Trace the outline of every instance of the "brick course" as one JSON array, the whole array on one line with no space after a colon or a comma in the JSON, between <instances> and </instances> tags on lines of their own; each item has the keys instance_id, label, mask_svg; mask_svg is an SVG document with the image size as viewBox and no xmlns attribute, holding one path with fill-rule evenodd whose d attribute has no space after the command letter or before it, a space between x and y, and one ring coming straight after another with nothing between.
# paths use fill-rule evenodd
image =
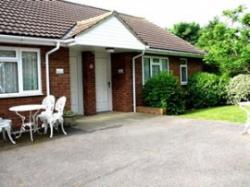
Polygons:
<instances>
[{"instance_id":1,"label":"brick course","mask_svg":"<svg viewBox=\"0 0 250 187\"><path fill-rule=\"evenodd\" d=\"M70 88L69 65L69 49L61 47L58 51L50 55L49 62L50 60L50 78L51 94L55 95L57 98L63 95L67 97L66 109L70 109L71 104L70 103ZM40 104L42 100L46 95L46 91L45 68L45 53L53 48L53 47L42 46L20 45L6 44L0 43L0 46L20 47L33 48L39 48L41 53L41 70L42 86L43 96L16 97L18 98L0 98L0 116L6 118L11 118L13 121L13 126L17 128L21 122L20 118L14 113L9 111L9 107L17 105L30 104ZM64 68L64 75L56 75L56 68Z\"/></svg>"}]
</instances>

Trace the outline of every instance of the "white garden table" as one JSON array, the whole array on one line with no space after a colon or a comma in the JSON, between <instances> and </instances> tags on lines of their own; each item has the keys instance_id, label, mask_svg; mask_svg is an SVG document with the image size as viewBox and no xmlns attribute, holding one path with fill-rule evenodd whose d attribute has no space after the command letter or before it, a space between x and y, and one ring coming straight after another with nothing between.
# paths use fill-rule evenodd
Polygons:
<instances>
[{"instance_id":1,"label":"white garden table","mask_svg":"<svg viewBox=\"0 0 250 187\"><path fill-rule=\"evenodd\" d=\"M242 134L247 134L248 132L249 129L250 131L250 101L245 101L247 102L240 102L239 105L241 108L241 109L245 111L247 115L247 120L245 124L244 130L243 130Z\"/></svg>"},{"instance_id":2,"label":"white garden table","mask_svg":"<svg viewBox=\"0 0 250 187\"><path fill-rule=\"evenodd\" d=\"M17 138L21 137L21 136L23 132L27 132L26 127L29 127L30 137L31 141L33 141L33 132L35 132L38 130L38 126L36 123L36 117L39 111L45 109L45 106L36 104L33 104L29 105L22 105L10 107L9 110L16 113L21 119L22 122L18 137L17 135ZM25 119L26 121L26 117L24 115L20 114L24 112L29 112L29 117L26 123Z\"/></svg>"}]
</instances>

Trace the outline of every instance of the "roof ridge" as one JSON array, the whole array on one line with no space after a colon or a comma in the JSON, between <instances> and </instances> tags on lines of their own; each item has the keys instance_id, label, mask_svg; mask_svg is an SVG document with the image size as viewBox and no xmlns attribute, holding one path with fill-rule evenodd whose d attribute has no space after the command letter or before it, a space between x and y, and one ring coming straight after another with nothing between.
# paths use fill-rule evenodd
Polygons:
<instances>
[{"instance_id":1,"label":"roof ridge","mask_svg":"<svg viewBox=\"0 0 250 187\"><path fill-rule=\"evenodd\" d=\"M111 10L110 12L108 12L101 14L97 16L96 16L86 19L80 20L82 21L77 21L77 24L80 24L88 22L95 21L97 17L98 18L102 19L105 18L107 16L111 15L112 14Z\"/></svg>"}]
</instances>

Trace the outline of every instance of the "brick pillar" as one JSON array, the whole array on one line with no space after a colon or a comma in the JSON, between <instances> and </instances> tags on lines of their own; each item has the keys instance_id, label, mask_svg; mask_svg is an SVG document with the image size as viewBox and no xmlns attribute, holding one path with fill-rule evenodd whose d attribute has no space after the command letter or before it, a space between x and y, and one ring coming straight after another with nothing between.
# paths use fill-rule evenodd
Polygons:
<instances>
[{"instance_id":1,"label":"brick pillar","mask_svg":"<svg viewBox=\"0 0 250 187\"><path fill-rule=\"evenodd\" d=\"M142 91L143 87L142 82L142 58L138 58L137 60L136 58L135 65L136 81L136 106L142 106L143 104L143 100Z\"/></svg>"},{"instance_id":2,"label":"brick pillar","mask_svg":"<svg viewBox=\"0 0 250 187\"><path fill-rule=\"evenodd\" d=\"M84 52L82 53L83 71L83 84L84 92L83 96L84 104L84 111L85 115L92 115L96 114L96 96L95 77L95 57L93 53L91 52Z\"/></svg>"},{"instance_id":3,"label":"brick pillar","mask_svg":"<svg viewBox=\"0 0 250 187\"><path fill-rule=\"evenodd\" d=\"M132 58L134 55L130 53L115 53L117 54L112 54L111 58L112 74L112 88L113 106L113 111L131 112L133 108L132 89ZM118 73L118 69L122 69L124 73Z\"/></svg>"}]
</instances>

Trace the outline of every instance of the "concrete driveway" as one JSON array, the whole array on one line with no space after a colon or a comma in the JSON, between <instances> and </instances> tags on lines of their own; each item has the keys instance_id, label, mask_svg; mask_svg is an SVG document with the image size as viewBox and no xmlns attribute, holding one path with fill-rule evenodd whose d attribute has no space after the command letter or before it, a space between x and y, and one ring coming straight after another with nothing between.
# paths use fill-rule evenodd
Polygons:
<instances>
[{"instance_id":1,"label":"concrete driveway","mask_svg":"<svg viewBox=\"0 0 250 187\"><path fill-rule=\"evenodd\" d=\"M193 187L220 186L231 187L250 186L250 136L240 136L241 126L218 122L214 122L184 119L173 117L160 117L138 114L103 114L96 117L84 118L79 126L67 130L70 135L66 136L59 134L51 140L46 137L36 136L35 143L30 143L28 137L22 137L15 146L1 143L0 154L0 187L17 186L44 186L48 187L65 186L84 186L103 187L112 186L116 187L129 186L188 186Z\"/></svg>"}]
</instances>

